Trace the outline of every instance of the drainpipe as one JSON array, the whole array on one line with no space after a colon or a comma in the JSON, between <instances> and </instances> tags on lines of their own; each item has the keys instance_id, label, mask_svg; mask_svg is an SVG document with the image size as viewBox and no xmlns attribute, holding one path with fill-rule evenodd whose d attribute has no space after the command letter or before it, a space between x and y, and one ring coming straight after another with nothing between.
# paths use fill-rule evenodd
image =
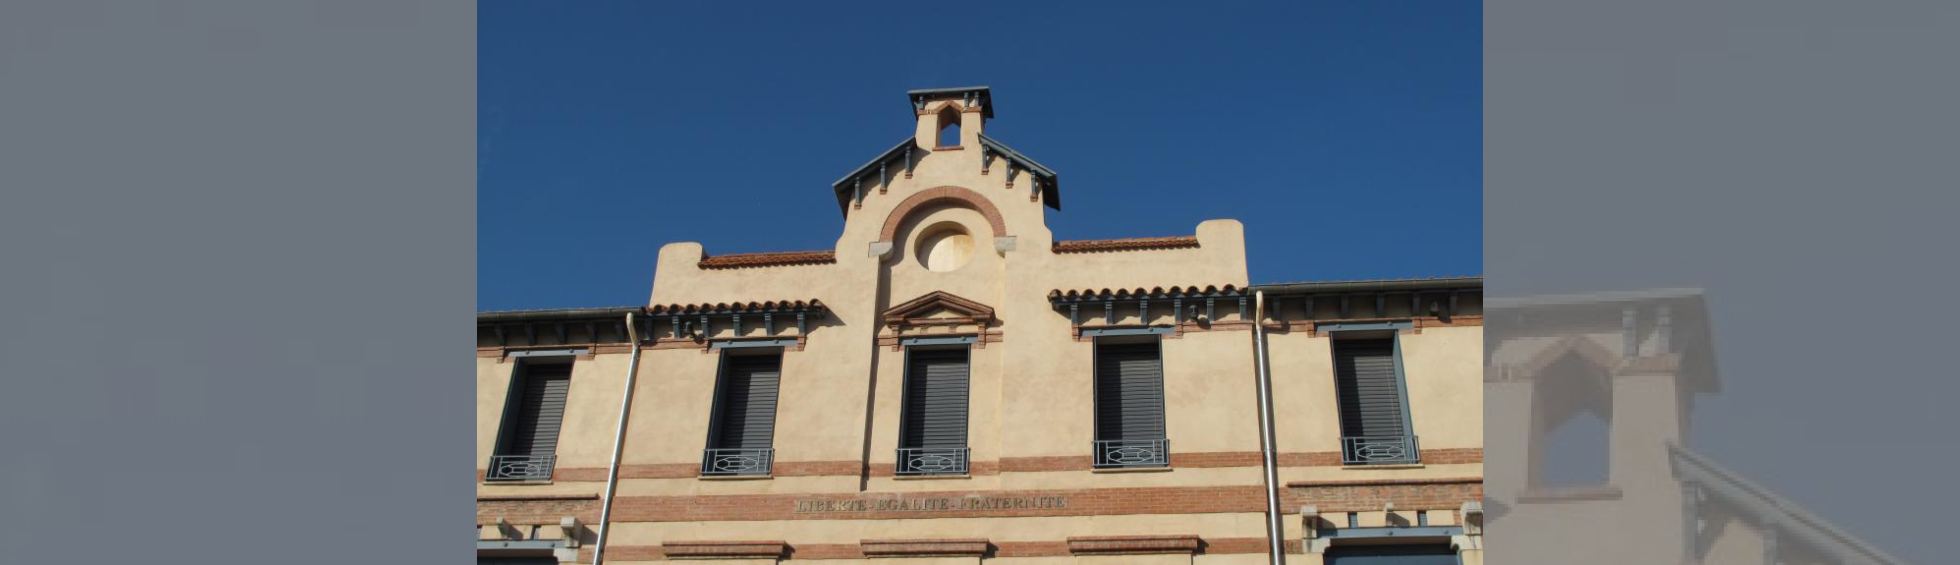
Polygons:
<instances>
[{"instance_id":1,"label":"drainpipe","mask_svg":"<svg viewBox=\"0 0 1960 565\"><path fill-rule=\"evenodd\" d=\"M640 351L640 343L632 312L627 312L626 317L626 326L631 348L631 355L627 371L615 439L603 497L597 532L593 565L602 565L606 546L606 536L609 524L610 507L613 500L618 477L624 436L634 390Z\"/></svg>"},{"instance_id":2,"label":"drainpipe","mask_svg":"<svg viewBox=\"0 0 1960 565\"><path fill-rule=\"evenodd\" d=\"M1269 391L1270 383L1266 339L1263 329L1264 307L1264 292L1258 290L1255 294L1254 325L1259 405L1260 410L1263 464L1267 494L1268 536L1271 565L1284 565L1282 517L1280 513L1276 465L1276 452L1271 401Z\"/></svg>"}]
</instances>

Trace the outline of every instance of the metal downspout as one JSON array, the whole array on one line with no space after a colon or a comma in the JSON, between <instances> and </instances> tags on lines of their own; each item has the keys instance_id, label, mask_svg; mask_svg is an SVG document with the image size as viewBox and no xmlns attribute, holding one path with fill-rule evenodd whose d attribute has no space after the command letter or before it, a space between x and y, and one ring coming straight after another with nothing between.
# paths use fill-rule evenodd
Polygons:
<instances>
[{"instance_id":1,"label":"metal downspout","mask_svg":"<svg viewBox=\"0 0 1960 565\"><path fill-rule=\"evenodd\" d=\"M1270 383L1266 341L1263 329L1264 307L1263 290L1255 293L1254 325L1259 403L1260 407L1263 463L1267 494L1268 537L1270 561L1272 565L1284 565L1285 559L1283 548L1283 529L1279 503L1272 409L1269 391Z\"/></svg>"},{"instance_id":2,"label":"metal downspout","mask_svg":"<svg viewBox=\"0 0 1960 565\"><path fill-rule=\"evenodd\" d=\"M640 352L640 343L632 312L627 312L626 317L626 326L631 347L631 355L627 372L613 448L603 497L596 538L593 565L603 565L606 537L609 524L610 506L613 500L617 482L623 445L623 440L634 389Z\"/></svg>"}]
</instances>

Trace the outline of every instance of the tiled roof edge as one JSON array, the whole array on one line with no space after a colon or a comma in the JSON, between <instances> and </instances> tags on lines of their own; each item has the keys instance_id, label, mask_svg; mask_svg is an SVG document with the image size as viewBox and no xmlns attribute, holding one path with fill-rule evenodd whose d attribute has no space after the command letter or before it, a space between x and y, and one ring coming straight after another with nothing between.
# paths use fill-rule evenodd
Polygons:
<instances>
[{"instance_id":1,"label":"tiled roof edge","mask_svg":"<svg viewBox=\"0 0 1960 565\"><path fill-rule=\"evenodd\" d=\"M697 263L698 267L704 269L717 269L835 263L836 259L835 251L831 250L815 251L775 252L707 256Z\"/></svg>"},{"instance_id":2,"label":"tiled roof edge","mask_svg":"<svg viewBox=\"0 0 1960 565\"><path fill-rule=\"evenodd\" d=\"M1199 246L1198 238L1194 236L1171 236L1163 237L1128 238L1091 240L1065 240L1053 242L1052 250L1057 253L1072 253L1106 251L1190 248Z\"/></svg>"}]
</instances>

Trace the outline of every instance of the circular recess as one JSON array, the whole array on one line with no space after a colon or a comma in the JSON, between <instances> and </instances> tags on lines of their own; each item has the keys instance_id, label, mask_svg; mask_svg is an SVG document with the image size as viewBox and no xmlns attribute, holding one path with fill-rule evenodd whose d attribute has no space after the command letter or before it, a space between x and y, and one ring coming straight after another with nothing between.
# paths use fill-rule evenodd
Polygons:
<instances>
[{"instance_id":1,"label":"circular recess","mask_svg":"<svg viewBox=\"0 0 1960 565\"><path fill-rule=\"evenodd\" d=\"M914 255L925 268L934 272L949 272L959 269L969 261L973 253L973 239L963 226L953 222L943 222L929 227L918 240Z\"/></svg>"}]
</instances>

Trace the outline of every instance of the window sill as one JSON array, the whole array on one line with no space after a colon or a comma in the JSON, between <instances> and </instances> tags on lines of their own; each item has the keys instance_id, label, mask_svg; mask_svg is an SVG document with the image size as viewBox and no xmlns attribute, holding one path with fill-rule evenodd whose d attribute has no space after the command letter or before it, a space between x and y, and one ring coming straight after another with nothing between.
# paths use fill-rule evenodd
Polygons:
<instances>
[{"instance_id":1,"label":"window sill","mask_svg":"<svg viewBox=\"0 0 1960 565\"><path fill-rule=\"evenodd\" d=\"M1120 474L1129 473L1147 473L1170 472L1174 469L1168 466L1161 467L1123 467L1093 468L1092 473Z\"/></svg>"},{"instance_id":2,"label":"window sill","mask_svg":"<svg viewBox=\"0 0 1960 565\"><path fill-rule=\"evenodd\" d=\"M964 147L956 145L957 146L938 146L933 148L934 151L942 151L963 150Z\"/></svg>"},{"instance_id":3,"label":"window sill","mask_svg":"<svg viewBox=\"0 0 1960 565\"><path fill-rule=\"evenodd\" d=\"M483 481L478 484L484 486L540 486L553 484L553 480L525 480L503 481Z\"/></svg>"},{"instance_id":4,"label":"window sill","mask_svg":"<svg viewBox=\"0 0 1960 565\"><path fill-rule=\"evenodd\" d=\"M773 479L773 475L703 475L696 477L700 480L715 481L732 481L755 480L768 480Z\"/></svg>"},{"instance_id":5,"label":"window sill","mask_svg":"<svg viewBox=\"0 0 1960 565\"><path fill-rule=\"evenodd\" d=\"M944 475L897 475L893 476L894 480L906 481L911 480L964 480L972 478L967 474L962 474L956 475L946 474Z\"/></svg>"}]
</instances>

